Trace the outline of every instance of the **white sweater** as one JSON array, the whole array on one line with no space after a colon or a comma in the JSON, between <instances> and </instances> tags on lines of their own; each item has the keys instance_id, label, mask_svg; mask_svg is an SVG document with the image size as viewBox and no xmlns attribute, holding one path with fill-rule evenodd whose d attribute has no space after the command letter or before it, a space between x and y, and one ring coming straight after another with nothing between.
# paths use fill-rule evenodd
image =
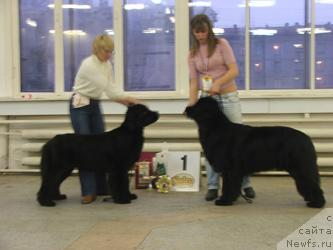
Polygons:
<instances>
[{"instance_id":1,"label":"white sweater","mask_svg":"<svg viewBox=\"0 0 333 250\"><path fill-rule=\"evenodd\" d=\"M120 98L122 98L119 88L115 85L113 77L113 71L111 63L109 61L105 62L101 62L96 55L91 55L83 60L81 64L77 74L75 78L75 82L73 88L73 92L92 99L100 99L104 91L108 97L113 100Z\"/></svg>"}]
</instances>

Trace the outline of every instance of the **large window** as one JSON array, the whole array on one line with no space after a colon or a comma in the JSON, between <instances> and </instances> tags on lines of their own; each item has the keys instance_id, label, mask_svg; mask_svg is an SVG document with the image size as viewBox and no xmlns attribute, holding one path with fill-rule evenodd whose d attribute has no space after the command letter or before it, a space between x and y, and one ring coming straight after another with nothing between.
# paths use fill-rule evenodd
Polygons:
<instances>
[{"instance_id":1,"label":"large window","mask_svg":"<svg viewBox=\"0 0 333 250\"><path fill-rule=\"evenodd\" d=\"M210 1L194 0L189 4L190 8L191 17L198 14L205 14L209 17L213 24L214 28L214 32L218 37L222 37L226 38L232 47L237 60L237 62L240 72L240 74L237 79L237 84L240 90L245 88L245 8L239 8L238 6L242 1L214 0Z\"/></svg>"},{"instance_id":2,"label":"large window","mask_svg":"<svg viewBox=\"0 0 333 250\"><path fill-rule=\"evenodd\" d=\"M63 8L64 57L64 61L65 91L71 91L76 73L80 64L83 59L92 53L92 42L96 35L105 33L113 35L113 1L100 1L88 0L84 1L78 0L75 1L71 0L64 0L64 6L72 6L72 8Z\"/></svg>"},{"instance_id":3,"label":"large window","mask_svg":"<svg viewBox=\"0 0 333 250\"><path fill-rule=\"evenodd\" d=\"M153 95L157 98L163 96L185 96L188 91L188 78L186 60L189 33L188 20L194 15L201 13L207 14L211 19L217 36L224 37L229 41L235 53L240 72L237 82L239 89L249 90L318 89L333 89L333 44L332 21L333 5L331 0L294 0L192 0L186 1L162 0L12 0L19 2L19 46L20 56L19 65L15 65L21 78L18 84L21 92L34 92L64 94L71 91L78 68L83 59L91 54L91 43L97 34L106 33L112 35L115 41L114 65L116 82L124 91L139 92L145 96ZM311 29L316 32L311 34Z\"/></svg>"},{"instance_id":4,"label":"large window","mask_svg":"<svg viewBox=\"0 0 333 250\"><path fill-rule=\"evenodd\" d=\"M165 1L137 0L124 1L125 37L125 91L141 91L164 90L175 90L175 44L174 40L175 22L175 18L174 1L168 0Z\"/></svg>"},{"instance_id":5,"label":"large window","mask_svg":"<svg viewBox=\"0 0 333 250\"><path fill-rule=\"evenodd\" d=\"M20 64L21 86L21 92L50 92L54 91L54 36L50 31L54 29L53 15L53 11L47 6L54 1L47 1L25 0L20 2Z\"/></svg>"},{"instance_id":6,"label":"large window","mask_svg":"<svg viewBox=\"0 0 333 250\"><path fill-rule=\"evenodd\" d=\"M309 36L306 31L310 24L310 18L307 14L306 1L274 0L269 1L254 1L250 2L250 81L250 89L303 89L309 87Z\"/></svg>"}]
</instances>

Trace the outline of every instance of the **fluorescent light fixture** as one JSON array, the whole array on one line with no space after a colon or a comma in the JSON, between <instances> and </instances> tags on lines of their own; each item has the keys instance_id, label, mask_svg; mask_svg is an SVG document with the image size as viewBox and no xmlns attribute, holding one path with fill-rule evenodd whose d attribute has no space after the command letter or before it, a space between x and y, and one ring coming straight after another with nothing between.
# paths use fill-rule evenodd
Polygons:
<instances>
[{"instance_id":1,"label":"fluorescent light fixture","mask_svg":"<svg viewBox=\"0 0 333 250\"><path fill-rule=\"evenodd\" d=\"M170 16L169 19L171 23L175 23L175 17L174 16Z\"/></svg>"},{"instance_id":2,"label":"fluorescent light fixture","mask_svg":"<svg viewBox=\"0 0 333 250\"><path fill-rule=\"evenodd\" d=\"M294 61L293 59L294 63L299 63L301 61L298 59L294 59Z\"/></svg>"},{"instance_id":3,"label":"fluorescent light fixture","mask_svg":"<svg viewBox=\"0 0 333 250\"><path fill-rule=\"evenodd\" d=\"M218 27L214 28L213 29L214 34L218 35L223 34L225 33L223 32L225 32L223 28L216 28Z\"/></svg>"},{"instance_id":4,"label":"fluorescent light fixture","mask_svg":"<svg viewBox=\"0 0 333 250\"><path fill-rule=\"evenodd\" d=\"M301 44L294 44L292 45L296 48L303 48L303 44L299 43Z\"/></svg>"},{"instance_id":5,"label":"fluorescent light fixture","mask_svg":"<svg viewBox=\"0 0 333 250\"><path fill-rule=\"evenodd\" d=\"M152 3L157 4L161 4L162 2L162 0L151 0Z\"/></svg>"},{"instance_id":6,"label":"fluorescent light fixture","mask_svg":"<svg viewBox=\"0 0 333 250\"><path fill-rule=\"evenodd\" d=\"M91 6L90 5L76 4L63 4L62 7L64 9L91 9ZM50 8L54 8L55 5L53 4L49 4L48 7Z\"/></svg>"},{"instance_id":7,"label":"fluorescent light fixture","mask_svg":"<svg viewBox=\"0 0 333 250\"><path fill-rule=\"evenodd\" d=\"M278 31L275 29L253 29L255 30L251 30L249 31L253 34L251 35L264 36L272 36L276 34L277 34Z\"/></svg>"},{"instance_id":8,"label":"fluorescent light fixture","mask_svg":"<svg viewBox=\"0 0 333 250\"><path fill-rule=\"evenodd\" d=\"M333 0L316 0L315 2L319 4L333 4Z\"/></svg>"},{"instance_id":9,"label":"fluorescent light fixture","mask_svg":"<svg viewBox=\"0 0 333 250\"><path fill-rule=\"evenodd\" d=\"M105 33L109 35L114 35L115 34L113 29L107 29L103 31L105 32Z\"/></svg>"},{"instance_id":10,"label":"fluorescent light fixture","mask_svg":"<svg viewBox=\"0 0 333 250\"><path fill-rule=\"evenodd\" d=\"M323 61L319 60L315 62L317 63L315 64L319 65L323 63Z\"/></svg>"},{"instance_id":11,"label":"fluorescent light fixture","mask_svg":"<svg viewBox=\"0 0 333 250\"><path fill-rule=\"evenodd\" d=\"M145 5L141 3L137 4L126 4L124 5L124 9L129 10L141 10L145 8Z\"/></svg>"},{"instance_id":12,"label":"fluorescent light fixture","mask_svg":"<svg viewBox=\"0 0 333 250\"><path fill-rule=\"evenodd\" d=\"M145 30L144 29L142 33L147 34L155 34L156 32L156 30L148 29Z\"/></svg>"},{"instance_id":13,"label":"fluorescent light fixture","mask_svg":"<svg viewBox=\"0 0 333 250\"><path fill-rule=\"evenodd\" d=\"M273 45L273 49L276 50L277 50L281 47L278 45Z\"/></svg>"},{"instance_id":14,"label":"fluorescent light fixture","mask_svg":"<svg viewBox=\"0 0 333 250\"><path fill-rule=\"evenodd\" d=\"M249 6L252 7L270 7L275 5L275 0L250 0L249 2ZM238 7L246 7L246 5L244 1L242 4L238 4Z\"/></svg>"},{"instance_id":15,"label":"fluorescent light fixture","mask_svg":"<svg viewBox=\"0 0 333 250\"><path fill-rule=\"evenodd\" d=\"M81 30L67 30L63 32L65 35L74 36L85 36L86 34L87 33Z\"/></svg>"},{"instance_id":16,"label":"fluorescent light fixture","mask_svg":"<svg viewBox=\"0 0 333 250\"><path fill-rule=\"evenodd\" d=\"M87 33L81 30L67 30L62 32L64 33L62 34L73 36L85 36ZM55 32L55 30L49 30L50 35L51 34L54 34Z\"/></svg>"},{"instance_id":17,"label":"fluorescent light fixture","mask_svg":"<svg viewBox=\"0 0 333 250\"><path fill-rule=\"evenodd\" d=\"M210 7L212 3L210 2L212 1L198 1L196 2L192 2L188 3L188 6L191 7Z\"/></svg>"},{"instance_id":18,"label":"fluorescent light fixture","mask_svg":"<svg viewBox=\"0 0 333 250\"><path fill-rule=\"evenodd\" d=\"M33 27L37 27L38 26L36 21L29 18L26 19L26 24Z\"/></svg>"},{"instance_id":19,"label":"fluorescent light fixture","mask_svg":"<svg viewBox=\"0 0 333 250\"><path fill-rule=\"evenodd\" d=\"M148 34L153 34L160 33L164 30L161 28L150 28L143 30L143 32L141 33Z\"/></svg>"},{"instance_id":20,"label":"fluorescent light fixture","mask_svg":"<svg viewBox=\"0 0 333 250\"><path fill-rule=\"evenodd\" d=\"M327 30L326 28L315 28L315 34L331 33L332 32L331 30ZM311 28L307 27L308 28L298 28L297 31L298 34L310 33L311 32Z\"/></svg>"},{"instance_id":21,"label":"fluorescent light fixture","mask_svg":"<svg viewBox=\"0 0 333 250\"><path fill-rule=\"evenodd\" d=\"M323 78L321 77L316 77L316 80L319 81L323 80Z\"/></svg>"}]
</instances>

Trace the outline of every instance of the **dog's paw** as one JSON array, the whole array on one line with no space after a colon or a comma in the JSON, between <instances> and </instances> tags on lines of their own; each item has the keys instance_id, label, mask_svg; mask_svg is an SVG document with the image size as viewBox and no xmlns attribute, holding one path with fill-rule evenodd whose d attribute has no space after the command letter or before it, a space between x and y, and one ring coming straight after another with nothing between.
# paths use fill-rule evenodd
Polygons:
<instances>
[{"instance_id":1,"label":"dog's paw","mask_svg":"<svg viewBox=\"0 0 333 250\"><path fill-rule=\"evenodd\" d=\"M113 199L115 203L122 204L127 204L131 203L131 200L129 199Z\"/></svg>"},{"instance_id":2,"label":"dog's paw","mask_svg":"<svg viewBox=\"0 0 333 250\"><path fill-rule=\"evenodd\" d=\"M229 200L222 197L219 197L221 198L215 200L215 205L220 206L229 206L233 205L233 202Z\"/></svg>"},{"instance_id":3,"label":"dog's paw","mask_svg":"<svg viewBox=\"0 0 333 250\"><path fill-rule=\"evenodd\" d=\"M325 200L323 199L324 200L312 201L308 202L307 205L308 207L315 208L321 208L325 206Z\"/></svg>"},{"instance_id":4,"label":"dog's paw","mask_svg":"<svg viewBox=\"0 0 333 250\"><path fill-rule=\"evenodd\" d=\"M42 206L48 207L52 207L56 206L56 203L51 200L44 200L38 199L39 204Z\"/></svg>"},{"instance_id":5,"label":"dog's paw","mask_svg":"<svg viewBox=\"0 0 333 250\"><path fill-rule=\"evenodd\" d=\"M133 200L137 199L138 197L136 194L132 193L130 193L130 199Z\"/></svg>"},{"instance_id":6,"label":"dog's paw","mask_svg":"<svg viewBox=\"0 0 333 250\"><path fill-rule=\"evenodd\" d=\"M54 195L50 198L53 200L63 200L67 199L67 196L64 194L58 194Z\"/></svg>"}]
</instances>

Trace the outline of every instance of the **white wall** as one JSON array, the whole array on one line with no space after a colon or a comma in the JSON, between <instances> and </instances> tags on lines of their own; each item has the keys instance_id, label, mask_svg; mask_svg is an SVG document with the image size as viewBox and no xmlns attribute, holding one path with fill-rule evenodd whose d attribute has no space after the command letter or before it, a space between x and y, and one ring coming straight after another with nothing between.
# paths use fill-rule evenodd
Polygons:
<instances>
[{"instance_id":1,"label":"white wall","mask_svg":"<svg viewBox=\"0 0 333 250\"><path fill-rule=\"evenodd\" d=\"M242 93L241 96L242 113L259 114L270 114L311 113L333 113L333 98L329 97L313 98L252 98L242 97ZM68 100L16 100L0 101L0 116L31 115L64 115L68 114ZM157 110L162 114L181 114L184 110L187 104L187 99L164 99L162 100L143 100L152 110ZM104 114L123 114L126 108L122 105L108 101L103 101L102 104Z\"/></svg>"}]
</instances>

